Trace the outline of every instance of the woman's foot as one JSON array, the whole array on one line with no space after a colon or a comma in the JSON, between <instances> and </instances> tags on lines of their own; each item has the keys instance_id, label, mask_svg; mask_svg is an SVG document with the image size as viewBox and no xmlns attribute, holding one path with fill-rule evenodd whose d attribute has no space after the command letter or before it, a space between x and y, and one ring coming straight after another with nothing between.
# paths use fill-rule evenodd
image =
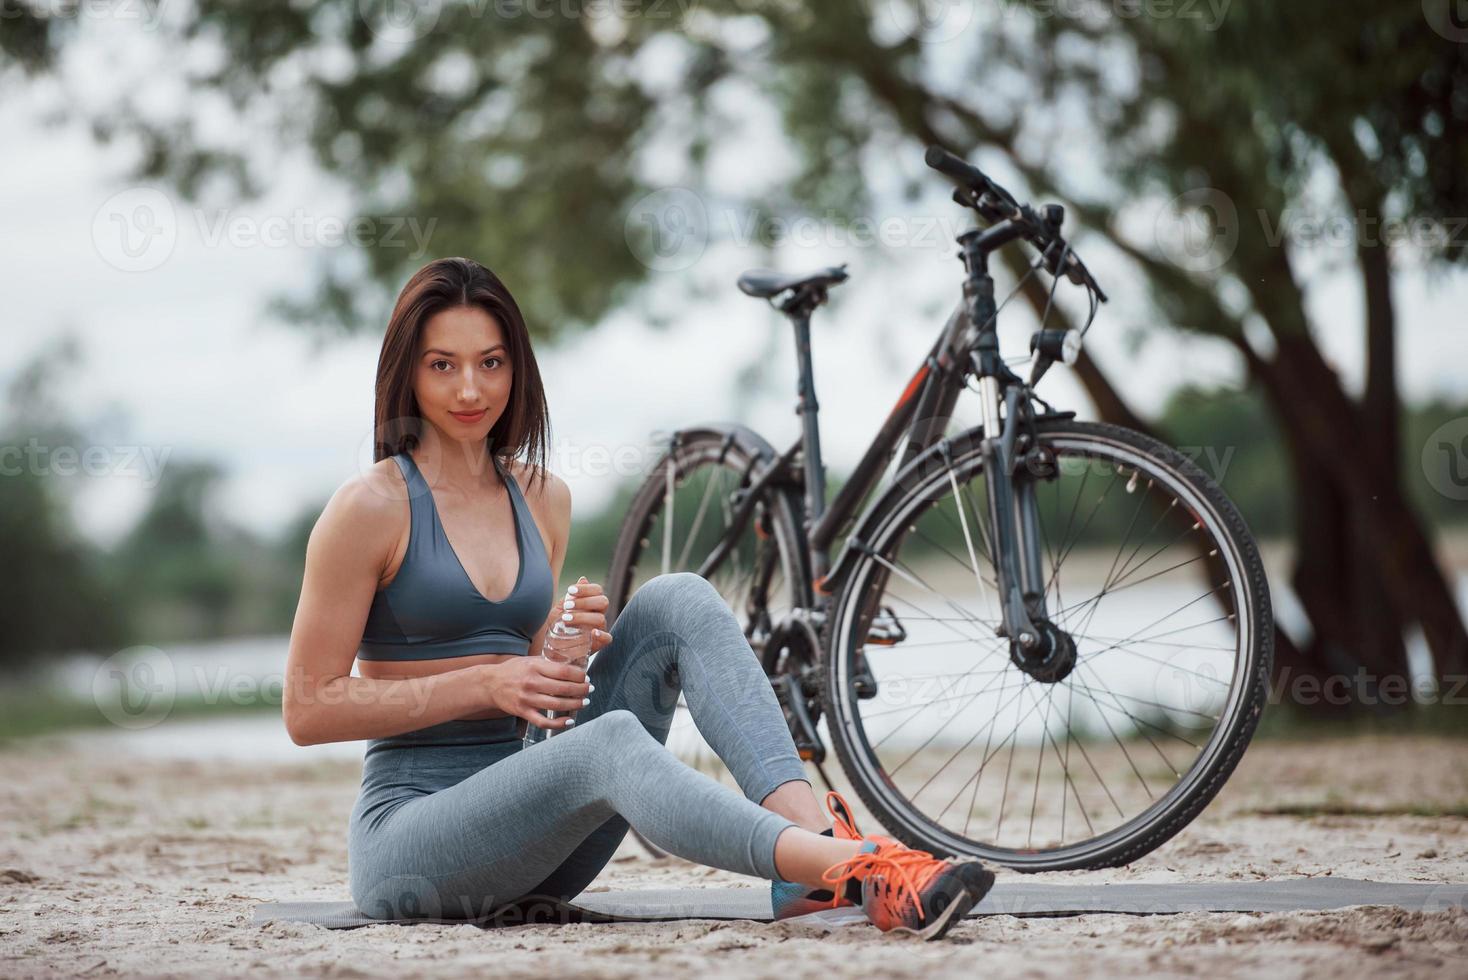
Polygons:
<instances>
[{"instance_id":1,"label":"woman's foot","mask_svg":"<svg viewBox=\"0 0 1468 980\"><path fill-rule=\"evenodd\" d=\"M853 881L860 882L862 907L869 920L883 931L908 931L928 940L938 939L988 893L994 882L994 875L975 859L941 859L890 839L876 838L866 841L856 856L831 867L823 877L837 894L845 891Z\"/></svg>"},{"instance_id":2,"label":"woman's foot","mask_svg":"<svg viewBox=\"0 0 1468 980\"><path fill-rule=\"evenodd\" d=\"M771 901L774 921L779 921L827 909L854 906L861 903L860 883L854 880L848 881L839 895L830 888L815 888L796 882L773 880L771 884ZM826 798L826 805L834 820L834 826L822 832L823 835L846 840L863 840L862 835L857 830L848 805L838 792L829 791Z\"/></svg>"}]
</instances>

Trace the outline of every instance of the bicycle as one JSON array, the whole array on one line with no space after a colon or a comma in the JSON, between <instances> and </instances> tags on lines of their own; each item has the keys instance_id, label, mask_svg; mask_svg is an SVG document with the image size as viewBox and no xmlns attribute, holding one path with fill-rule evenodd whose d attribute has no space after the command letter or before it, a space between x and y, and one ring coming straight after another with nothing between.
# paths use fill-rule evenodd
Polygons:
<instances>
[{"instance_id":1,"label":"bicycle","mask_svg":"<svg viewBox=\"0 0 1468 980\"><path fill-rule=\"evenodd\" d=\"M1072 364L1106 294L1060 232L1064 209L1023 205L979 169L935 146L925 162L954 183L953 200L976 213L981 225L956 237L965 272L963 297L851 475L828 506L810 348L810 316L847 277L844 265L793 276L758 270L741 275L738 288L781 309L795 330L802 435L782 454L745 425L714 423L679 430L634 498L619 533L608 578L610 623L640 583L652 574L691 569L715 583L735 611L781 702L797 748L828 786L822 718L843 770L875 818L904 843L937 853L974 856L1027 872L1128 864L1173 837L1210 803L1247 747L1265 701L1274 638L1268 587L1256 545L1242 517L1215 482L1187 457L1149 436L1054 409L1033 390L1054 363ZM997 305L988 257L1019 240L1038 251L1020 285L1042 269L1051 276L1050 304L1062 277L1087 291L1090 315L1080 329L1049 329L1049 304L1031 341L1032 371L1022 380L999 355L997 316L1019 287ZM947 436L955 402L966 389L979 393L979 426ZM904 450L891 482L878 486L905 433ZM833 545L851 527L834 561Z\"/></svg>"}]
</instances>

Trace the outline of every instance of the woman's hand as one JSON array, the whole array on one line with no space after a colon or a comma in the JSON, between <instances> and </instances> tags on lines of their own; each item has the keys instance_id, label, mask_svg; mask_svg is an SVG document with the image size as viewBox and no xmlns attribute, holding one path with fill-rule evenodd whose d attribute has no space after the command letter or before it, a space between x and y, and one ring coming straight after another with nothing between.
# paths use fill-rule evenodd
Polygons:
<instances>
[{"instance_id":1,"label":"woman's hand","mask_svg":"<svg viewBox=\"0 0 1468 980\"><path fill-rule=\"evenodd\" d=\"M509 715L526 719L529 724L555 731L570 727L575 721L568 717L546 718L546 710L573 714L587 703L591 688L586 671L574 665L554 662L539 656L516 656L503 662L484 665L488 687L486 698L497 709Z\"/></svg>"},{"instance_id":2,"label":"woman's hand","mask_svg":"<svg viewBox=\"0 0 1468 980\"><path fill-rule=\"evenodd\" d=\"M609 605L609 599L605 596L601 585L589 582L583 575L575 585L571 586L561 608L561 621L583 630L592 629L591 652L595 653L612 642L612 636L607 632L605 612Z\"/></svg>"}]
</instances>

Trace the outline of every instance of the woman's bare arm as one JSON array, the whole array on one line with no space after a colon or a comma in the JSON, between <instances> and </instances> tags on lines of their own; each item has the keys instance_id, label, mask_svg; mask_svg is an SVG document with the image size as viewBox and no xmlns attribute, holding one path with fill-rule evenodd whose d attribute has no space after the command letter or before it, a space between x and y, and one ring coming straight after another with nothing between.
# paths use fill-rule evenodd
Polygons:
<instances>
[{"instance_id":1,"label":"woman's bare arm","mask_svg":"<svg viewBox=\"0 0 1468 980\"><path fill-rule=\"evenodd\" d=\"M559 587L569 536L572 514L572 498L568 487L563 480L554 474L547 472L543 489L537 496L536 507L544 513L551 539L549 558L552 574L554 600L546 618L532 640L528 651L537 655L543 647L546 635L561 615L564 590ZM521 485L531 482L528 473Z\"/></svg>"},{"instance_id":2,"label":"woman's bare arm","mask_svg":"<svg viewBox=\"0 0 1468 980\"><path fill-rule=\"evenodd\" d=\"M573 682L568 668L509 657L443 672L389 679L350 676L372 600L408 517L404 483L394 464L383 460L367 473L348 481L329 501L308 540L305 575L290 642L282 704L287 730L294 742L301 745L386 737L457 719L531 714L541 709L574 710L585 693L585 678ZM539 504L551 541L550 556L554 581L559 581L570 529L571 497L565 482L550 474ZM532 641L532 649L537 651L559 613L559 598ZM570 699L552 704L552 697Z\"/></svg>"},{"instance_id":3,"label":"woman's bare arm","mask_svg":"<svg viewBox=\"0 0 1468 980\"><path fill-rule=\"evenodd\" d=\"M331 498L309 536L301 595L293 625L282 696L283 719L293 742L301 745L385 737L435 725L493 705L494 664L480 664L429 676L390 680L350 676L372 599L407 516L406 498L401 476L378 467L345 483Z\"/></svg>"}]
</instances>

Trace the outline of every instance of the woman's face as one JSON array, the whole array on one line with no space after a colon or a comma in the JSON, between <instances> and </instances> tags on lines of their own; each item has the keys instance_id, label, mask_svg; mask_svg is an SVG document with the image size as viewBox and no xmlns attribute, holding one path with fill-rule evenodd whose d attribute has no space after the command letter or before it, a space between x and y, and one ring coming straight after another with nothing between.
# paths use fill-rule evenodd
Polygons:
<instances>
[{"instance_id":1,"label":"woman's face","mask_svg":"<svg viewBox=\"0 0 1468 980\"><path fill-rule=\"evenodd\" d=\"M451 440L482 443L509 403L513 377L505 334L498 320L478 307L456 307L435 313L424 325L414 375L414 389L421 414Z\"/></svg>"}]
</instances>

